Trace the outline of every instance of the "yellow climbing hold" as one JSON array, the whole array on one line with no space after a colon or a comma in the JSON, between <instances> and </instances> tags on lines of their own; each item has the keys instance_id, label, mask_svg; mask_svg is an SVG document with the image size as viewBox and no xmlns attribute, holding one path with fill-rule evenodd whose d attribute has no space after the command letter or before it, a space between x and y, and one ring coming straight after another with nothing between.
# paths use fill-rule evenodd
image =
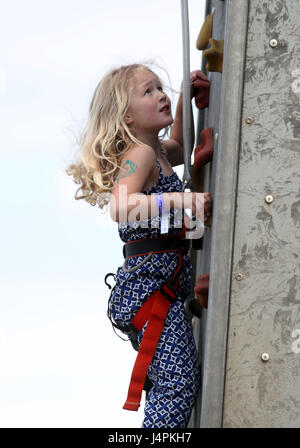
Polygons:
<instances>
[{"instance_id":1,"label":"yellow climbing hold","mask_svg":"<svg viewBox=\"0 0 300 448\"><path fill-rule=\"evenodd\" d=\"M207 48L209 43L209 39L211 38L212 34L213 14L214 13L210 13L206 18L202 26L197 39L196 46L198 50L203 50Z\"/></svg>"},{"instance_id":2,"label":"yellow climbing hold","mask_svg":"<svg viewBox=\"0 0 300 448\"><path fill-rule=\"evenodd\" d=\"M207 61L206 70L210 72L218 72L222 73L223 63L224 44L224 40L217 40L210 38L209 43L211 47L204 51L204 57L205 57Z\"/></svg>"}]
</instances>

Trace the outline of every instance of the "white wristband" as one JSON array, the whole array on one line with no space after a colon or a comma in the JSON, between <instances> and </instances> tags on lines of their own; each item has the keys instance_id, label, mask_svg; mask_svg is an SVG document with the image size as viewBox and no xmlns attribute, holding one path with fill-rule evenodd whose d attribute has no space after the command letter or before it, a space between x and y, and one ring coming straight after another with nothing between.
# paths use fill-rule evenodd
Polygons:
<instances>
[{"instance_id":1,"label":"white wristband","mask_svg":"<svg viewBox=\"0 0 300 448\"><path fill-rule=\"evenodd\" d=\"M168 233L168 214L164 204L163 197L163 195L161 194L157 194L156 197L156 201L159 213L159 215L161 219L160 233L163 234Z\"/></svg>"}]
</instances>

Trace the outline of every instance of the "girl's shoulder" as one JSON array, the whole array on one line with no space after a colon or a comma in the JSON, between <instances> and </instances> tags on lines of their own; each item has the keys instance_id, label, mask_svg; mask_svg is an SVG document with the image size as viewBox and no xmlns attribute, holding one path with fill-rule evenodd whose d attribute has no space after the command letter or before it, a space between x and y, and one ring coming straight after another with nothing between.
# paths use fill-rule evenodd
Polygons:
<instances>
[{"instance_id":1,"label":"girl's shoulder","mask_svg":"<svg viewBox=\"0 0 300 448\"><path fill-rule=\"evenodd\" d=\"M131 161L137 164L139 161L140 165L147 165L152 164L156 161L157 157L155 152L153 148L151 146L145 145L140 145L136 144L131 147L122 155L121 160L121 167L127 161Z\"/></svg>"},{"instance_id":2,"label":"girl's shoulder","mask_svg":"<svg viewBox=\"0 0 300 448\"><path fill-rule=\"evenodd\" d=\"M155 168L157 164L157 159L156 154L153 148L149 146L137 144L127 149L120 159L120 164L112 192L116 193L120 185L126 184L128 189L132 192L144 191L146 185L148 185L156 171Z\"/></svg>"}]
</instances>

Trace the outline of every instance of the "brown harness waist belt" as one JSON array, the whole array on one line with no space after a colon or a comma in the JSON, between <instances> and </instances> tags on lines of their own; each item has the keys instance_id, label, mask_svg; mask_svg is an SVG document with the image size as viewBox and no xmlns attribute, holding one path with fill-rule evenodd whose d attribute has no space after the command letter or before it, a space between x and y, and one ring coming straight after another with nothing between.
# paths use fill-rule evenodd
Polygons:
<instances>
[{"instance_id":1,"label":"brown harness waist belt","mask_svg":"<svg viewBox=\"0 0 300 448\"><path fill-rule=\"evenodd\" d=\"M140 255L147 254L151 252L181 251L183 251L187 253L190 247L190 240L184 238L178 237L161 237L159 238L151 239L135 240L124 244L123 248L123 252L124 258Z\"/></svg>"}]
</instances>

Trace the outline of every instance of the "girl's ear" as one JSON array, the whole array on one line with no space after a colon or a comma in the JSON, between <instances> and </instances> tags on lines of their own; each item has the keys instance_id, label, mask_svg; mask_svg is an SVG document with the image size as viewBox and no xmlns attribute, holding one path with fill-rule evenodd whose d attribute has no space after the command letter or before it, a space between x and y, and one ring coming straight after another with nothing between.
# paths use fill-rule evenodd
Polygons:
<instances>
[{"instance_id":1,"label":"girl's ear","mask_svg":"<svg viewBox=\"0 0 300 448\"><path fill-rule=\"evenodd\" d=\"M133 123L133 119L132 118L128 113L125 117L125 121L126 125L130 125Z\"/></svg>"}]
</instances>

